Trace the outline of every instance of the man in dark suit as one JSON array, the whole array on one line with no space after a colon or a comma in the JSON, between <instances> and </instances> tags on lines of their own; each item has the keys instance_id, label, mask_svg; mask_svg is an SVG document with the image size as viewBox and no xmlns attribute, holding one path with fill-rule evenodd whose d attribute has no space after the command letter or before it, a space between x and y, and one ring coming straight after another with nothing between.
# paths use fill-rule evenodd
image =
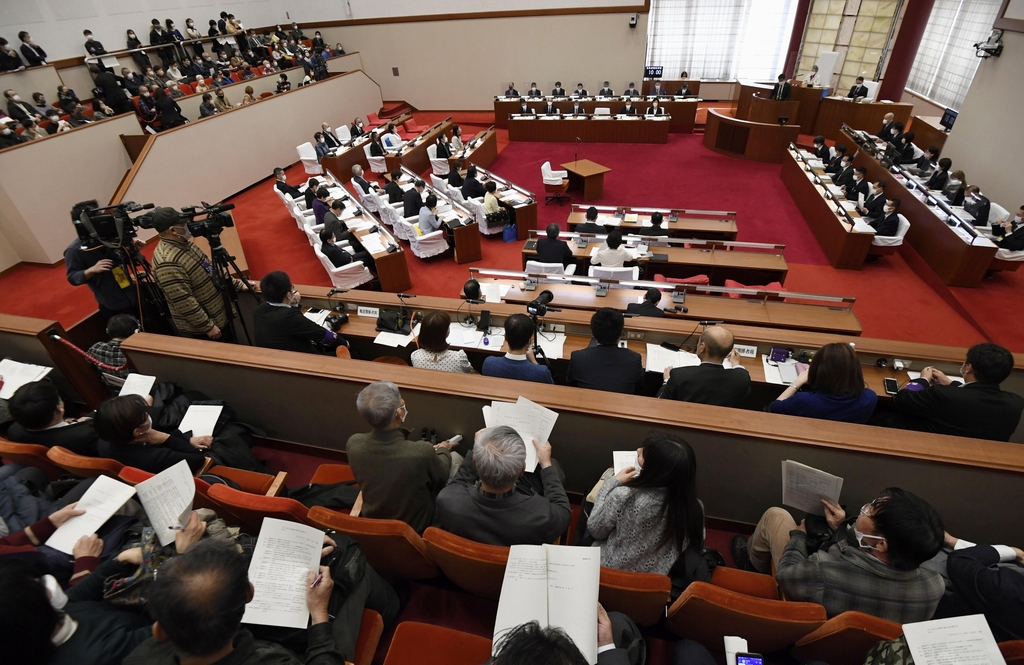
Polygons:
<instances>
[{"instance_id":1,"label":"man in dark suit","mask_svg":"<svg viewBox=\"0 0 1024 665\"><path fill-rule=\"evenodd\" d=\"M885 181L879 180L872 183L872 188L868 196L865 197L864 204L856 208L862 217L870 219L881 219L884 215L884 209L886 205L886 199L884 193Z\"/></svg>"},{"instance_id":2,"label":"man in dark suit","mask_svg":"<svg viewBox=\"0 0 1024 665\"><path fill-rule=\"evenodd\" d=\"M42 117L36 109L30 104L21 100L19 96L12 88L4 91L4 95L7 100L7 114L19 122L30 118L38 120Z\"/></svg>"},{"instance_id":3,"label":"man in dark suit","mask_svg":"<svg viewBox=\"0 0 1024 665\"><path fill-rule=\"evenodd\" d=\"M660 81L655 81L649 93L649 96L668 96L668 91Z\"/></svg>"},{"instance_id":4,"label":"man in dark suit","mask_svg":"<svg viewBox=\"0 0 1024 665\"><path fill-rule=\"evenodd\" d=\"M659 105L659 101L656 97L652 102L652 105L646 110L645 115L666 115L665 109Z\"/></svg>"},{"instance_id":5,"label":"man in dark suit","mask_svg":"<svg viewBox=\"0 0 1024 665\"><path fill-rule=\"evenodd\" d=\"M841 172L842 168L843 157L846 153L847 149L845 144L837 144L835 147L835 156L831 158L826 167L825 172L837 175Z\"/></svg>"},{"instance_id":6,"label":"man in dark suit","mask_svg":"<svg viewBox=\"0 0 1024 665\"><path fill-rule=\"evenodd\" d=\"M621 115L637 115L637 110L635 106L633 106L631 99L627 98L623 106L618 113Z\"/></svg>"},{"instance_id":7,"label":"man in dark suit","mask_svg":"<svg viewBox=\"0 0 1024 665\"><path fill-rule=\"evenodd\" d=\"M865 167L854 167L852 177L843 188L844 193L847 199L854 202L858 202L860 196L863 195L865 201L871 196L872 192L866 177L867 171Z\"/></svg>"},{"instance_id":8,"label":"man in dark suit","mask_svg":"<svg viewBox=\"0 0 1024 665\"><path fill-rule=\"evenodd\" d=\"M614 92L610 87L609 81L605 81L603 86L599 92L598 91L598 96L606 97L610 97L614 96Z\"/></svg>"},{"instance_id":9,"label":"man in dark suit","mask_svg":"<svg viewBox=\"0 0 1024 665\"><path fill-rule=\"evenodd\" d=\"M984 614L996 642L1001 642L1024 639L1024 576L1013 566L996 564L1013 564L1024 567L1024 552L1021 548L1002 545L977 545L956 538L946 533L945 546L953 548L946 561L946 571L951 587L940 603L934 618Z\"/></svg>"},{"instance_id":10,"label":"man in dark suit","mask_svg":"<svg viewBox=\"0 0 1024 665\"><path fill-rule=\"evenodd\" d=\"M510 82L507 89L504 94L505 97L510 97L515 98L520 96L518 91L514 88L514 83Z\"/></svg>"},{"instance_id":11,"label":"man in dark suit","mask_svg":"<svg viewBox=\"0 0 1024 665\"><path fill-rule=\"evenodd\" d=\"M786 80L785 74L778 74L778 83L774 85L771 95L771 99L779 101L789 101L791 94L791 85Z\"/></svg>"},{"instance_id":12,"label":"man in dark suit","mask_svg":"<svg viewBox=\"0 0 1024 665\"><path fill-rule=\"evenodd\" d=\"M848 154L842 156L839 167L838 173L833 177L833 181L836 186L844 189L851 188L854 182L855 172L852 163L852 157Z\"/></svg>"},{"instance_id":13,"label":"man in dark suit","mask_svg":"<svg viewBox=\"0 0 1024 665\"><path fill-rule=\"evenodd\" d=\"M8 407L15 422L8 429L6 436L9 440L19 443L64 447L79 455L98 456L96 443L98 436L93 426L92 418L65 419L64 404L55 387L48 379L25 384L16 390L9 401Z\"/></svg>"},{"instance_id":14,"label":"man in dark suit","mask_svg":"<svg viewBox=\"0 0 1024 665\"><path fill-rule=\"evenodd\" d=\"M538 89L536 82L531 83L531 88L527 91L527 96L532 98L535 97L542 97L543 93Z\"/></svg>"},{"instance_id":15,"label":"man in dark suit","mask_svg":"<svg viewBox=\"0 0 1024 665\"><path fill-rule=\"evenodd\" d=\"M857 77L855 85L851 87L851 89L846 98L854 99L855 100L867 97L869 93L868 88L862 84L865 82L862 76Z\"/></svg>"},{"instance_id":16,"label":"man in dark suit","mask_svg":"<svg viewBox=\"0 0 1024 665\"><path fill-rule=\"evenodd\" d=\"M825 138L820 135L813 138L813 145L814 147L813 152L815 156L826 164L828 164L831 157L829 148L825 143Z\"/></svg>"},{"instance_id":17,"label":"man in dark suit","mask_svg":"<svg viewBox=\"0 0 1024 665\"><path fill-rule=\"evenodd\" d=\"M372 266L372 258L370 254L364 251L357 251L351 253L336 244L335 235L326 227L320 232L321 246L321 251L331 262L334 267L341 267L349 264L355 261L361 261L364 265L368 267Z\"/></svg>"},{"instance_id":18,"label":"man in dark suit","mask_svg":"<svg viewBox=\"0 0 1024 665\"><path fill-rule=\"evenodd\" d=\"M623 312L606 306L593 314L590 325L595 341L587 348L574 351L571 355L566 377L567 384L571 386L628 394L642 394L644 380L644 369L640 353L618 346L624 326Z\"/></svg>"},{"instance_id":19,"label":"man in dark suit","mask_svg":"<svg viewBox=\"0 0 1024 665\"><path fill-rule=\"evenodd\" d=\"M584 87L582 83L578 83L576 89L573 93L573 96L581 98L589 96L588 91Z\"/></svg>"},{"instance_id":20,"label":"man in dark suit","mask_svg":"<svg viewBox=\"0 0 1024 665\"><path fill-rule=\"evenodd\" d=\"M414 217L418 219L420 209L423 204L422 194L425 190L425 182L422 180L416 180L414 187L405 191L403 199L403 217L407 218Z\"/></svg>"},{"instance_id":21,"label":"man in dark suit","mask_svg":"<svg viewBox=\"0 0 1024 665\"><path fill-rule=\"evenodd\" d=\"M598 218L598 211L596 207L590 206L585 214L585 223L578 225L575 229L577 233L592 234L603 234L607 232L603 225L598 225L596 221Z\"/></svg>"},{"instance_id":22,"label":"man in dark suit","mask_svg":"<svg viewBox=\"0 0 1024 665\"><path fill-rule=\"evenodd\" d=\"M467 171L464 183L461 190L463 197L467 199L483 197L486 193L484 186L477 180L477 169L475 165L470 165Z\"/></svg>"},{"instance_id":23,"label":"man in dark suit","mask_svg":"<svg viewBox=\"0 0 1024 665\"><path fill-rule=\"evenodd\" d=\"M298 293L294 290L289 276L281 271L271 271L260 280L260 287L264 300L256 309L253 316L255 345L259 347L310 353L320 353L320 346L330 348L340 345L347 346L347 342L341 337L306 318L298 306L299 298Z\"/></svg>"},{"instance_id":24,"label":"man in dark suit","mask_svg":"<svg viewBox=\"0 0 1024 665\"><path fill-rule=\"evenodd\" d=\"M398 183L402 173L400 169L396 169L391 172L391 180L385 185L384 190L388 195L388 203L393 203L402 202L404 199L404 192Z\"/></svg>"},{"instance_id":25,"label":"man in dark suit","mask_svg":"<svg viewBox=\"0 0 1024 665\"><path fill-rule=\"evenodd\" d=\"M18 36L22 43L20 49L25 61L30 68L47 64L47 54L42 48L34 43L29 33L25 31L21 31Z\"/></svg>"},{"instance_id":26,"label":"man in dark suit","mask_svg":"<svg viewBox=\"0 0 1024 665\"><path fill-rule=\"evenodd\" d=\"M991 204L989 199L981 194L980 189L977 185L971 185L965 191L965 198L963 206L966 212L974 217L977 225L987 226L991 208Z\"/></svg>"},{"instance_id":27,"label":"man in dark suit","mask_svg":"<svg viewBox=\"0 0 1024 665\"><path fill-rule=\"evenodd\" d=\"M636 233L637 235L661 237L667 237L669 234L668 230L663 227L663 213L656 211L651 214L651 227L641 227Z\"/></svg>"},{"instance_id":28,"label":"man in dark suit","mask_svg":"<svg viewBox=\"0 0 1024 665\"><path fill-rule=\"evenodd\" d=\"M900 199L889 199L884 205L882 216L869 222L869 225L875 229L877 237L891 237L896 236L898 230L899 222L897 211L901 203Z\"/></svg>"},{"instance_id":29,"label":"man in dark suit","mask_svg":"<svg viewBox=\"0 0 1024 665\"><path fill-rule=\"evenodd\" d=\"M536 248L537 255L536 260L543 263L561 263L565 268L574 263L573 253L567 242L558 238L561 230L558 224L553 223L546 226L546 237L538 238Z\"/></svg>"},{"instance_id":30,"label":"man in dark suit","mask_svg":"<svg viewBox=\"0 0 1024 665\"><path fill-rule=\"evenodd\" d=\"M877 135L877 137L888 142L893 135L892 129L895 124L895 118L894 114L890 112L885 114L883 117L883 126L881 130Z\"/></svg>"},{"instance_id":31,"label":"man in dark suit","mask_svg":"<svg viewBox=\"0 0 1024 665\"><path fill-rule=\"evenodd\" d=\"M547 115L558 115L560 112L557 106L551 101L547 101L544 107L542 107L542 114Z\"/></svg>"},{"instance_id":32,"label":"man in dark suit","mask_svg":"<svg viewBox=\"0 0 1024 665\"><path fill-rule=\"evenodd\" d=\"M363 177L364 172L360 164L356 164L352 166L353 180L362 190L364 195L370 192L371 187L378 187L375 183L372 184ZM313 183L311 182L309 187L311 191L314 189Z\"/></svg>"},{"instance_id":33,"label":"man in dark suit","mask_svg":"<svg viewBox=\"0 0 1024 665\"><path fill-rule=\"evenodd\" d=\"M578 99L574 99L572 108L566 113L569 115L586 115L587 112Z\"/></svg>"},{"instance_id":34,"label":"man in dark suit","mask_svg":"<svg viewBox=\"0 0 1024 665\"><path fill-rule=\"evenodd\" d=\"M24 70L26 66L21 58L15 50L9 46L8 41L4 38L0 37L0 71L17 71Z\"/></svg>"},{"instance_id":35,"label":"man in dark suit","mask_svg":"<svg viewBox=\"0 0 1024 665\"><path fill-rule=\"evenodd\" d=\"M451 163L451 167L447 177L448 186L462 188L464 181L461 171L463 164L462 160L456 160Z\"/></svg>"},{"instance_id":36,"label":"man in dark suit","mask_svg":"<svg viewBox=\"0 0 1024 665\"><path fill-rule=\"evenodd\" d=\"M905 126L901 121L897 121L892 124L891 137L887 139L888 143L895 145L899 145L904 137L903 131Z\"/></svg>"},{"instance_id":37,"label":"man in dark suit","mask_svg":"<svg viewBox=\"0 0 1024 665\"><path fill-rule=\"evenodd\" d=\"M525 99L520 99L520 108L516 112L517 114L522 115L535 115L536 112L533 108L529 107Z\"/></svg>"},{"instance_id":38,"label":"man in dark suit","mask_svg":"<svg viewBox=\"0 0 1024 665\"><path fill-rule=\"evenodd\" d=\"M556 82L555 87L552 91L551 95L554 97L562 97L566 96L565 90L560 82Z\"/></svg>"},{"instance_id":39,"label":"man in dark suit","mask_svg":"<svg viewBox=\"0 0 1024 665\"><path fill-rule=\"evenodd\" d=\"M1024 396L1001 390L999 386L1012 373L1014 362L1012 354L1004 348L992 343L981 343L970 348L960 371L966 384L960 386L934 367L924 367L919 378L912 381L894 397L894 406L901 420L890 424L905 428L950 435L1002 441L1008 441L1018 426L1024 405Z\"/></svg>"},{"instance_id":40,"label":"man in dark suit","mask_svg":"<svg viewBox=\"0 0 1024 665\"><path fill-rule=\"evenodd\" d=\"M662 294L660 290L654 287L647 289L645 296L644 301L640 303L628 303L626 311L627 314L633 314L641 316L661 318L665 316L664 311L658 306L661 300Z\"/></svg>"},{"instance_id":41,"label":"man in dark suit","mask_svg":"<svg viewBox=\"0 0 1024 665\"><path fill-rule=\"evenodd\" d=\"M750 375L739 363L739 356L734 351L734 339L731 332L719 326L710 326L702 333L696 349L701 365L666 369L664 373L665 383L658 394L659 398L723 406L738 407L750 393ZM728 358L734 367L727 369L723 364Z\"/></svg>"},{"instance_id":42,"label":"man in dark suit","mask_svg":"<svg viewBox=\"0 0 1024 665\"><path fill-rule=\"evenodd\" d=\"M284 194L290 195L295 202L301 202L304 198L303 193L297 188L287 183L287 177L284 169L280 167L276 167L273 172L276 179L275 187Z\"/></svg>"},{"instance_id":43,"label":"man in dark suit","mask_svg":"<svg viewBox=\"0 0 1024 665\"><path fill-rule=\"evenodd\" d=\"M132 104L118 83L116 75L107 70L101 70L97 65L90 65L89 70L93 77L99 94L99 98L117 114L132 112Z\"/></svg>"},{"instance_id":44,"label":"man in dark suit","mask_svg":"<svg viewBox=\"0 0 1024 665\"><path fill-rule=\"evenodd\" d=\"M677 94L679 96L687 96L692 94L689 88L687 83L683 82Z\"/></svg>"},{"instance_id":45,"label":"man in dark suit","mask_svg":"<svg viewBox=\"0 0 1024 665\"><path fill-rule=\"evenodd\" d=\"M342 144L340 140L331 129L327 122L323 123L321 132L328 149L332 150L341 146Z\"/></svg>"},{"instance_id":46,"label":"man in dark suit","mask_svg":"<svg viewBox=\"0 0 1024 665\"><path fill-rule=\"evenodd\" d=\"M363 122L360 118L355 118L350 126L350 136L354 138L361 136L366 133L363 127Z\"/></svg>"},{"instance_id":47,"label":"man in dark suit","mask_svg":"<svg viewBox=\"0 0 1024 665\"><path fill-rule=\"evenodd\" d=\"M635 83L631 82L628 87L623 94L623 96L632 97L638 97L642 95L639 90L635 88Z\"/></svg>"}]
</instances>

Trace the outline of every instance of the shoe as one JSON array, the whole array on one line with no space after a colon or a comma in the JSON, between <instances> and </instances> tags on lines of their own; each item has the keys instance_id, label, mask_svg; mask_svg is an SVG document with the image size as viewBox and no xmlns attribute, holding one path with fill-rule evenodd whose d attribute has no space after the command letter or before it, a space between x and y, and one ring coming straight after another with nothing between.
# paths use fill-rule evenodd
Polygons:
<instances>
[{"instance_id":1,"label":"shoe","mask_svg":"<svg viewBox=\"0 0 1024 665\"><path fill-rule=\"evenodd\" d=\"M748 540L746 536L740 535L735 535L731 542L730 549L731 555L738 569L755 572L757 572L751 563L748 552Z\"/></svg>"}]
</instances>

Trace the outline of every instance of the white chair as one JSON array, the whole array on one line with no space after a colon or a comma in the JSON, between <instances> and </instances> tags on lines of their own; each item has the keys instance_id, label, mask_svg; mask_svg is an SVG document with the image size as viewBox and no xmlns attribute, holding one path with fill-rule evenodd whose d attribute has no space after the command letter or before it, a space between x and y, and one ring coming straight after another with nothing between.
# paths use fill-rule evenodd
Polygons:
<instances>
[{"instance_id":1,"label":"white chair","mask_svg":"<svg viewBox=\"0 0 1024 665\"><path fill-rule=\"evenodd\" d=\"M639 277L639 266L629 267L619 267L613 268L598 266L590 266L587 274L591 277L603 278L621 280L637 280ZM633 288L616 284L610 288Z\"/></svg>"},{"instance_id":2,"label":"white chair","mask_svg":"<svg viewBox=\"0 0 1024 665\"><path fill-rule=\"evenodd\" d=\"M371 144L368 141L363 147L365 155L367 159L372 172L377 173L385 173L387 169L385 157L377 157L371 156L370 149Z\"/></svg>"},{"instance_id":3,"label":"white chair","mask_svg":"<svg viewBox=\"0 0 1024 665\"><path fill-rule=\"evenodd\" d=\"M409 235L410 227L418 222L418 217L403 218L398 210L390 206L381 209L381 218L384 224L391 227L396 237L402 240L409 241ZM412 234L416 233L415 229L411 229ZM403 220L407 224L400 224Z\"/></svg>"},{"instance_id":4,"label":"white chair","mask_svg":"<svg viewBox=\"0 0 1024 665\"><path fill-rule=\"evenodd\" d=\"M446 189L452 199L460 203L464 203L466 201L461 192L460 188L447 185Z\"/></svg>"},{"instance_id":5,"label":"white chair","mask_svg":"<svg viewBox=\"0 0 1024 665\"><path fill-rule=\"evenodd\" d=\"M449 163L447 159L442 159L437 157L437 145L434 144L427 147L427 153L431 166L433 174L440 176L446 176L450 171Z\"/></svg>"},{"instance_id":6,"label":"white chair","mask_svg":"<svg viewBox=\"0 0 1024 665\"><path fill-rule=\"evenodd\" d=\"M542 177L546 192L545 205L553 201L557 201L561 205L562 202L570 199L565 193L568 187L568 172L564 170L556 171L552 170L550 162L547 161L542 164L541 169Z\"/></svg>"},{"instance_id":7,"label":"white chair","mask_svg":"<svg viewBox=\"0 0 1024 665\"><path fill-rule=\"evenodd\" d=\"M434 189L443 194L447 192L447 181L444 179L439 177L434 173L430 173L430 179L431 183Z\"/></svg>"},{"instance_id":8,"label":"white chair","mask_svg":"<svg viewBox=\"0 0 1024 665\"><path fill-rule=\"evenodd\" d=\"M409 242L413 254L419 258L427 258L441 254L447 251L449 247L443 229L439 229L430 233L420 236L417 227L405 219L399 218L395 225L396 235L400 227Z\"/></svg>"},{"instance_id":9,"label":"white chair","mask_svg":"<svg viewBox=\"0 0 1024 665\"><path fill-rule=\"evenodd\" d=\"M319 246L314 246L314 251L328 273L335 288L352 289L372 280L373 276L361 261L354 261L342 267L335 267L322 252Z\"/></svg>"},{"instance_id":10,"label":"white chair","mask_svg":"<svg viewBox=\"0 0 1024 665\"><path fill-rule=\"evenodd\" d=\"M366 195L361 187L354 179L350 181L350 191L354 192L359 202L364 208L370 212L378 212L376 204L374 200L369 198L367 194Z\"/></svg>"},{"instance_id":11,"label":"white chair","mask_svg":"<svg viewBox=\"0 0 1024 665\"><path fill-rule=\"evenodd\" d=\"M306 220L315 220L315 215L313 210L301 210L292 199L290 195L285 195L285 202L286 208L295 220L300 231L306 223Z\"/></svg>"},{"instance_id":12,"label":"white chair","mask_svg":"<svg viewBox=\"0 0 1024 665\"><path fill-rule=\"evenodd\" d=\"M323 174L323 169L318 160L315 149L309 141L296 147L297 152L307 174Z\"/></svg>"},{"instance_id":13,"label":"white chair","mask_svg":"<svg viewBox=\"0 0 1024 665\"><path fill-rule=\"evenodd\" d=\"M529 260L526 264L526 272L531 273L556 274L563 275L575 275L577 264L570 264L567 268L560 263L547 263Z\"/></svg>"},{"instance_id":14,"label":"white chair","mask_svg":"<svg viewBox=\"0 0 1024 665\"><path fill-rule=\"evenodd\" d=\"M594 111L594 116L611 116L611 111L609 107L596 107Z\"/></svg>"},{"instance_id":15,"label":"white chair","mask_svg":"<svg viewBox=\"0 0 1024 665\"><path fill-rule=\"evenodd\" d=\"M865 81L863 85L868 89L868 94L863 100L863 102L868 102L875 101L880 83L876 81Z\"/></svg>"},{"instance_id":16,"label":"white chair","mask_svg":"<svg viewBox=\"0 0 1024 665\"><path fill-rule=\"evenodd\" d=\"M903 244L904 238L910 227L910 222L902 214L898 214L898 225L896 235L892 236L880 236L876 235L872 240L872 246L868 253L872 257L894 254L897 248Z\"/></svg>"},{"instance_id":17,"label":"white chair","mask_svg":"<svg viewBox=\"0 0 1024 665\"><path fill-rule=\"evenodd\" d=\"M345 142L350 141L352 137L350 131L349 126L343 123L338 128L335 132L336 135L340 141Z\"/></svg>"},{"instance_id":18,"label":"white chair","mask_svg":"<svg viewBox=\"0 0 1024 665\"><path fill-rule=\"evenodd\" d=\"M987 224L990 228L993 224L1005 222L1012 216L1007 209L994 202L990 202L990 210L987 222Z\"/></svg>"}]
</instances>

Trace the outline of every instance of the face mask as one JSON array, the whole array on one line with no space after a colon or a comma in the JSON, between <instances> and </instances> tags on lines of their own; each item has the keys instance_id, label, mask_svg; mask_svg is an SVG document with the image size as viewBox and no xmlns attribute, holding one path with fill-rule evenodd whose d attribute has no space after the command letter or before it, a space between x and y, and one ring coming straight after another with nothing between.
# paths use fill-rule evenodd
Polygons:
<instances>
[{"instance_id":1,"label":"face mask","mask_svg":"<svg viewBox=\"0 0 1024 665\"><path fill-rule=\"evenodd\" d=\"M134 33L130 33L128 34L129 38L135 38L135 34Z\"/></svg>"},{"instance_id":2,"label":"face mask","mask_svg":"<svg viewBox=\"0 0 1024 665\"><path fill-rule=\"evenodd\" d=\"M90 36L87 36L87 41L91 42L94 39L92 35L88 35Z\"/></svg>"},{"instance_id":3,"label":"face mask","mask_svg":"<svg viewBox=\"0 0 1024 665\"><path fill-rule=\"evenodd\" d=\"M150 95L151 94L147 92L143 92L142 91L141 96L145 97L149 97Z\"/></svg>"},{"instance_id":4,"label":"face mask","mask_svg":"<svg viewBox=\"0 0 1024 665\"><path fill-rule=\"evenodd\" d=\"M52 575L46 575L39 580L47 590L49 597L49 601L51 605L55 610L62 611L68 602L68 598L58 582Z\"/></svg>"},{"instance_id":5,"label":"face mask","mask_svg":"<svg viewBox=\"0 0 1024 665\"><path fill-rule=\"evenodd\" d=\"M884 210L885 210L886 213L890 215L894 212L895 208L888 206L886 206Z\"/></svg>"},{"instance_id":6,"label":"face mask","mask_svg":"<svg viewBox=\"0 0 1024 665\"><path fill-rule=\"evenodd\" d=\"M859 182L862 178L859 176L855 175L854 178L855 182Z\"/></svg>"},{"instance_id":7,"label":"face mask","mask_svg":"<svg viewBox=\"0 0 1024 665\"><path fill-rule=\"evenodd\" d=\"M868 535L861 532L854 527L851 528L858 547L863 550L878 550L877 546L868 545L863 542L864 538L869 537L882 541L886 541L886 538L882 537Z\"/></svg>"},{"instance_id":8,"label":"face mask","mask_svg":"<svg viewBox=\"0 0 1024 665\"><path fill-rule=\"evenodd\" d=\"M408 410L406 406L401 406L403 407L400 407L401 414L400 415L400 420L403 424L404 423L408 414Z\"/></svg>"},{"instance_id":9,"label":"face mask","mask_svg":"<svg viewBox=\"0 0 1024 665\"><path fill-rule=\"evenodd\" d=\"M13 96L12 99L17 102L17 101L21 101L21 99L20 95L17 95L17 94Z\"/></svg>"},{"instance_id":10,"label":"face mask","mask_svg":"<svg viewBox=\"0 0 1024 665\"><path fill-rule=\"evenodd\" d=\"M6 135L10 135L12 132L12 130L6 127L4 127L4 128L0 133L1 133L6 136Z\"/></svg>"},{"instance_id":11,"label":"face mask","mask_svg":"<svg viewBox=\"0 0 1024 665\"><path fill-rule=\"evenodd\" d=\"M193 236L186 225L184 233L179 233L175 230L175 234L179 236L183 241L189 241Z\"/></svg>"}]
</instances>

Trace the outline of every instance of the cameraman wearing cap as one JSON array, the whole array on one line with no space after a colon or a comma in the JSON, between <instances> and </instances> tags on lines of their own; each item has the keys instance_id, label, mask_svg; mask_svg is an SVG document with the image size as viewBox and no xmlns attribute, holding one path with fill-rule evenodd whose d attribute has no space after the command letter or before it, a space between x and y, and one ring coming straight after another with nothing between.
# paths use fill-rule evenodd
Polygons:
<instances>
[{"instance_id":1,"label":"cameraman wearing cap","mask_svg":"<svg viewBox=\"0 0 1024 665\"><path fill-rule=\"evenodd\" d=\"M105 321L118 314L139 315L138 296L131 268L126 265L124 253L90 241L83 244L82 238L75 238L64 251L67 281L74 286L87 285L92 291ZM74 206L71 212L72 219L78 219L83 211L98 207L98 203L94 200L80 203ZM142 243L136 240L136 245L124 249L134 254Z\"/></svg>"},{"instance_id":2,"label":"cameraman wearing cap","mask_svg":"<svg viewBox=\"0 0 1024 665\"><path fill-rule=\"evenodd\" d=\"M234 341L231 330L226 328L228 317L222 292L214 282L212 277L213 265L205 253L191 241L192 236L184 220L174 208L160 207L153 211L153 228L159 233L160 241L155 250L152 265L155 278L166 298L175 327L181 336L230 342ZM232 278L235 290L241 291L247 287L242 281Z\"/></svg>"}]
</instances>

